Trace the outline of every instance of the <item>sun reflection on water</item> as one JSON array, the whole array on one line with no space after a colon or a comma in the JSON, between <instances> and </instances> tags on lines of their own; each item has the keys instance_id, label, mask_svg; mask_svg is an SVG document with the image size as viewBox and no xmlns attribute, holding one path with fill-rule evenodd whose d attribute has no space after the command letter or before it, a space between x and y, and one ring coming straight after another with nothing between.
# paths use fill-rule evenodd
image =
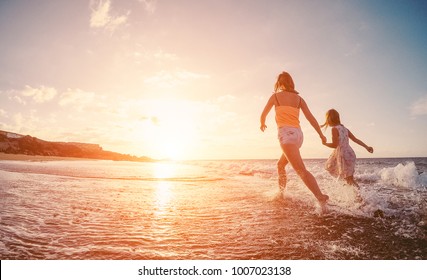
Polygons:
<instances>
[{"instance_id":1,"label":"sun reflection on water","mask_svg":"<svg viewBox=\"0 0 427 280\"><path fill-rule=\"evenodd\" d=\"M170 207L170 202L173 196L173 182L166 180L171 179L176 176L176 166L172 163L160 162L162 163L156 163L154 167L154 177L159 180L157 181L156 186L155 194L156 208L157 209L156 214L158 216L163 216Z\"/></svg>"}]
</instances>

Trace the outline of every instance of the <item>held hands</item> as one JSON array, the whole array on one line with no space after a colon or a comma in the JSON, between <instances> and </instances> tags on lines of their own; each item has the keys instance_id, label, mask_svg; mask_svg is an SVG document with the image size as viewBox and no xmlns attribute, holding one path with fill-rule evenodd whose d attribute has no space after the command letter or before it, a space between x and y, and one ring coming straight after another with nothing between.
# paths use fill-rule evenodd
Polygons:
<instances>
[{"instance_id":1,"label":"held hands","mask_svg":"<svg viewBox=\"0 0 427 280\"><path fill-rule=\"evenodd\" d=\"M325 145L326 143L327 139L323 134L321 136L320 134L321 141L322 139L322 144Z\"/></svg>"}]
</instances>

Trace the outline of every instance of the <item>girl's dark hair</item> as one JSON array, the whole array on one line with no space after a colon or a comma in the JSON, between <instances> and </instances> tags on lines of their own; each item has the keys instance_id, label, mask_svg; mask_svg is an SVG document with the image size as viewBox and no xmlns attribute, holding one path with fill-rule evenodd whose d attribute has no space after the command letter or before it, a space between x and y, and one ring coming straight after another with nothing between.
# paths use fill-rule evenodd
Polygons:
<instances>
[{"instance_id":1,"label":"girl's dark hair","mask_svg":"<svg viewBox=\"0 0 427 280\"><path fill-rule=\"evenodd\" d=\"M326 119L324 124L320 126L323 127L334 126L339 125L341 124L340 117L339 113L334 109L331 109L326 112Z\"/></svg>"}]
</instances>

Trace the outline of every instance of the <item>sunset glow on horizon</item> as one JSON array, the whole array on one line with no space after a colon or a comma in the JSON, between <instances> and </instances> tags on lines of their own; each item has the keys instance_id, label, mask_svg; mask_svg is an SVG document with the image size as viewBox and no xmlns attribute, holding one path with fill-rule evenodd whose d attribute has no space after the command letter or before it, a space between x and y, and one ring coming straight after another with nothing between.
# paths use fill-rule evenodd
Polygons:
<instances>
[{"instance_id":1,"label":"sunset glow on horizon","mask_svg":"<svg viewBox=\"0 0 427 280\"><path fill-rule=\"evenodd\" d=\"M376 150L372 155L353 144L357 157L388 157L427 156L427 78L427 4L421 1L204 1L186 0L179 3L157 0L79 0L75 1L4 1L0 3L0 67L3 73L0 79L0 129L36 137L44 140L95 143L110 151L160 159L260 159L279 158L279 153L273 110L267 118L267 132L260 132L259 116L272 91L277 75L286 69L293 76L296 86L319 123L323 123L325 112L332 107L340 112L342 122L357 136ZM328 157L330 149L323 147L317 134L302 116L304 142L301 152L304 158ZM324 133L330 139L330 130Z\"/></svg>"}]
</instances>

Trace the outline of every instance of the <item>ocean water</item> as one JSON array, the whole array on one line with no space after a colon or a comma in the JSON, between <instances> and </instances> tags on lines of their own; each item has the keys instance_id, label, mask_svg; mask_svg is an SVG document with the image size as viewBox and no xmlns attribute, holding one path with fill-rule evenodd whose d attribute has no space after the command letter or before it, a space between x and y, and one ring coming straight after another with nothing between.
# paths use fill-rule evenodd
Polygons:
<instances>
[{"instance_id":1,"label":"ocean water","mask_svg":"<svg viewBox=\"0 0 427 280\"><path fill-rule=\"evenodd\" d=\"M321 213L314 197L292 170L288 168L288 185L285 193L278 192L275 160L157 162L149 163L103 161L0 161L0 259L7 259L184 259L188 260L203 259L239 260L244 259L309 259L427 259L427 158L376 159L358 159L355 177L361 187L348 186L333 178L323 169L324 159L305 160L306 166L317 179L322 191L331 196L326 213Z\"/></svg>"}]
</instances>

